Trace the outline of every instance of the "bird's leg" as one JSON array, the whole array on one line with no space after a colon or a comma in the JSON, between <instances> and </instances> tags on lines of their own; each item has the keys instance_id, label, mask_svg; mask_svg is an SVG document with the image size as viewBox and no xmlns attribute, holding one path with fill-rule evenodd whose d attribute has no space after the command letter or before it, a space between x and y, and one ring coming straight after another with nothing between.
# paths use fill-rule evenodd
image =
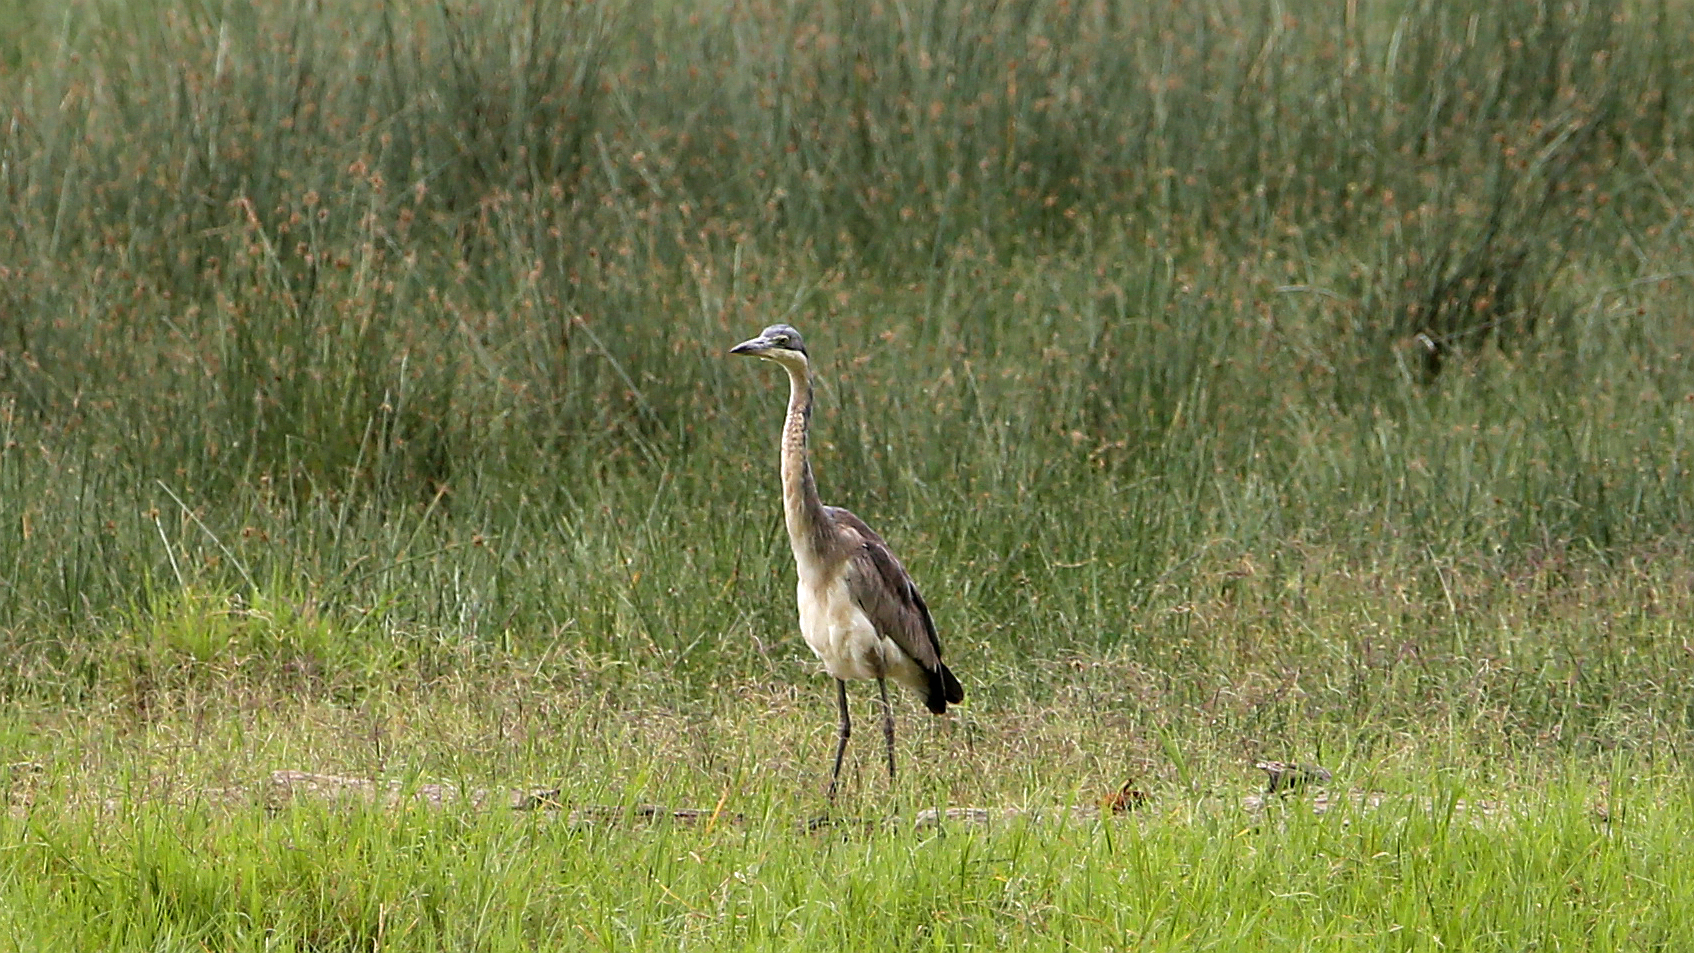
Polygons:
<instances>
[{"instance_id":1,"label":"bird's leg","mask_svg":"<svg viewBox=\"0 0 1694 953\"><path fill-rule=\"evenodd\" d=\"M878 678L882 704L889 773L891 782L895 779L894 718L887 691L885 678Z\"/></svg>"},{"instance_id":2,"label":"bird's leg","mask_svg":"<svg viewBox=\"0 0 1694 953\"><path fill-rule=\"evenodd\" d=\"M851 732L851 725L845 681L837 678L839 717L838 745L835 756L831 782L827 790L827 798L833 802L837 788L845 751Z\"/></svg>"}]
</instances>

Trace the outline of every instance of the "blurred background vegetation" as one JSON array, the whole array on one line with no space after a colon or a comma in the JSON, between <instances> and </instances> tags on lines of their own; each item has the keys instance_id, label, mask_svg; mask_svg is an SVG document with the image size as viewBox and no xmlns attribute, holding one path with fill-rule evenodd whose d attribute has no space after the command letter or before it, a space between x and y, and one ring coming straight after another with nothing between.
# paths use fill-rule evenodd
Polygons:
<instances>
[{"instance_id":1,"label":"blurred background vegetation","mask_svg":"<svg viewBox=\"0 0 1694 953\"><path fill-rule=\"evenodd\" d=\"M1114 660L1090 696L1156 720L1193 716L1273 738L1293 718L1395 727L1458 712L1509 742L1593 745L1694 734L1686 629L1690 603L1694 167L1694 12L1681 2L1114 3L1083 0L347 3L5 0L0 78L0 694L64 704L219 670L334 692L495 655L545 656L562 645L676 675L685 692L802 671L773 459L784 383L724 351L777 319L806 332L822 380L815 452L826 500L853 508L890 537L929 594L955 664L980 705L1063 690L1054 673Z\"/></svg>"}]
</instances>

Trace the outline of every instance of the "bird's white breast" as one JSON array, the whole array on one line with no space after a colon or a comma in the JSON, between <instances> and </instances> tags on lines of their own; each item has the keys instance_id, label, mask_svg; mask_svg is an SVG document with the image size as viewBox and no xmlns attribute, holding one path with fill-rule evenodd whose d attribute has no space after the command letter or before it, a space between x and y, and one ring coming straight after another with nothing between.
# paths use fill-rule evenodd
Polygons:
<instances>
[{"instance_id":1,"label":"bird's white breast","mask_svg":"<svg viewBox=\"0 0 1694 953\"><path fill-rule=\"evenodd\" d=\"M905 683L917 674L915 663L893 642L880 636L870 620L853 599L848 585L845 565L828 572L820 567L801 565L798 592L799 619L803 637L830 675L839 679L866 679L886 677Z\"/></svg>"}]
</instances>

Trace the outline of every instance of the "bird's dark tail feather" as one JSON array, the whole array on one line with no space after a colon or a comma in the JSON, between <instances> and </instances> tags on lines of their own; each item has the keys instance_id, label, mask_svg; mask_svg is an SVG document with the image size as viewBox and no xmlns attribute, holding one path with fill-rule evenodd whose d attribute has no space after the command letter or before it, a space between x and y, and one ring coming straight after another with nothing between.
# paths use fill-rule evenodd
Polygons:
<instances>
[{"instance_id":1,"label":"bird's dark tail feather","mask_svg":"<svg viewBox=\"0 0 1694 953\"><path fill-rule=\"evenodd\" d=\"M963 701L964 694L962 685L943 663L936 670L929 673L929 685L924 701L929 710L937 715L945 712L949 703L959 703Z\"/></svg>"}]
</instances>

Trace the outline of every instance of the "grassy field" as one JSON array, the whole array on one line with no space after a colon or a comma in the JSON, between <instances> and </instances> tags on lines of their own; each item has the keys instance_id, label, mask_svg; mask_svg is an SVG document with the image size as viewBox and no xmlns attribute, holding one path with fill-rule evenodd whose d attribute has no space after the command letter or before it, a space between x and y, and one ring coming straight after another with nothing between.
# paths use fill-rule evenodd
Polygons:
<instances>
[{"instance_id":1,"label":"grassy field","mask_svg":"<svg viewBox=\"0 0 1694 953\"><path fill-rule=\"evenodd\" d=\"M1321 3L821 2L319 4L12 0L0 11L0 793L0 949L1678 949L1694 938L1681 862L1694 821L1693 737L1694 171L1694 12L1684 4ZM900 700L900 780L880 775L874 731L857 735L835 824L817 828L835 723L830 687L798 637L774 471L784 383L725 350L778 319L802 328L821 376L813 453L825 501L851 507L890 539L927 594L968 703L941 721ZM559 804L702 808L705 822L573 824L567 811L279 799L268 779L280 769L458 790L556 788ZM1337 807L1317 815L1303 794L1251 808L1258 757L1314 761L1334 770ZM1058 820L1131 782L1149 797L1126 816ZM922 811L953 806L1022 812L989 824L916 825ZM872 723L872 690L854 687L860 726Z\"/></svg>"}]
</instances>

